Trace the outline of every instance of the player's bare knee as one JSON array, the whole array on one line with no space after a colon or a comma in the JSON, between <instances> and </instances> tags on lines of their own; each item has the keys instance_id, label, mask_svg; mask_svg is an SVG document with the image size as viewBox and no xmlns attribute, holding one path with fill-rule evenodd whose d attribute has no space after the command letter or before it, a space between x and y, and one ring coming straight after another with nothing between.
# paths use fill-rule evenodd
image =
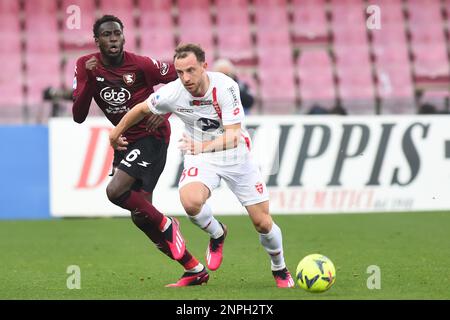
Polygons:
<instances>
[{"instance_id":1,"label":"player's bare knee","mask_svg":"<svg viewBox=\"0 0 450 320\"><path fill-rule=\"evenodd\" d=\"M183 205L184 208L186 213L190 216L194 216L198 214L201 210L202 205L198 203L189 203L185 205Z\"/></svg>"},{"instance_id":2,"label":"player's bare knee","mask_svg":"<svg viewBox=\"0 0 450 320\"><path fill-rule=\"evenodd\" d=\"M194 216L199 213L202 208L204 201L200 198L202 197L190 196L191 197L185 196L181 196L181 203L183 206L184 210L188 215L193 216Z\"/></svg>"},{"instance_id":3,"label":"player's bare knee","mask_svg":"<svg viewBox=\"0 0 450 320\"><path fill-rule=\"evenodd\" d=\"M269 218L265 218L257 220L258 221L253 221L254 226L257 232L265 234L270 232L272 227L272 221L269 215Z\"/></svg>"},{"instance_id":4,"label":"player's bare knee","mask_svg":"<svg viewBox=\"0 0 450 320\"><path fill-rule=\"evenodd\" d=\"M109 184L106 189L106 193L108 198L112 203L113 201L113 200L116 196L116 191L114 187L113 187Z\"/></svg>"},{"instance_id":5,"label":"player's bare knee","mask_svg":"<svg viewBox=\"0 0 450 320\"><path fill-rule=\"evenodd\" d=\"M203 205L203 202L200 200L202 199L190 198L182 198L181 201L184 209L187 214L191 216L195 216L196 215L200 212Z\"/></svg>"},{"instance_id":6,"label":"player's bare knee","mask_svg":"<svg viewBox=\"0 0 450 320\"><path fill-rule=\"evenodd\" d=\"M109 183L106 189L106 193L108 198L112 203L119 195L117 193L117 188L116 188L110 184Z\"/></svg>"},{"instance_id":7,"label":"player's bare knee","mask_svg":"<svg viewBox=\"0 0 450 320\"><path fill-rule=\"evenodd\" d=\"M112 203L116 204L117 200L125 193L129 190L124 190L115 184L109 183L106 189L106 193L108 198Z\"/></svg>"}]
</instances>

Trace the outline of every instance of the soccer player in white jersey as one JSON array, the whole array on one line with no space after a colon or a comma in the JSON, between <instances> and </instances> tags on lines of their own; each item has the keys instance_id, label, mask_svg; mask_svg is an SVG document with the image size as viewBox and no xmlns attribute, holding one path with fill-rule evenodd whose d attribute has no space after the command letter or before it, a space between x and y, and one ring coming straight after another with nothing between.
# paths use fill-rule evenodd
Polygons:
<instances>
[{"instance_id":1,"label":"soccer player in white jersey","mask_svg":"<svg viewBox=\"0 0 450 320\"><path fill-rule=\"evenodd\" d=\"M181 202L190 220L196 225L209 234L211 239L207 249L206 257L207 265L210 270L217 270L222 263L224 242L228 228L213 217L212 211L206 202L213 190L219 186L221 179L225 180L228 186L248 212L256 230L259 234L260 242L270 256L272 273L278 287L294 287L294 282L286 266L283 253L282 232L269 215L269 197L263 177L250 152L250 140L244 125L244 114L237 83L229 77L221 73L206 71L205 54L201 47L193 44L185 44L175 48L174 63L179 79L169 83L150 95L148 99L134 107L124 116L120 122L110 133L110 142L114 149L126 149L127 142L121 135L125 130L145 117L151 115L157 124L159 116L169 113L175 113L185 124L185 132L180 141L180 148L184 153L184 169L179 182L179 190Z\"/></svg>"}]
</instances>

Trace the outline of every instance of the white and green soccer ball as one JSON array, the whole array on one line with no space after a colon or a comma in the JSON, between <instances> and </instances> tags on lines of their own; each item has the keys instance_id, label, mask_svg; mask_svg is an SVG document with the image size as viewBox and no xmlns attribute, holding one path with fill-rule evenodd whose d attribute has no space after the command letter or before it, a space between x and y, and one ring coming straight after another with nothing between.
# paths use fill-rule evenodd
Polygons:
<instances>
[{"instance_id":1,"label":"white and green soccer ball","mask_svg":"<svg viewBox=\"0 0 450 320\"><path fill-rule=\"evenodd\" d=\"M334 265L328 257L320 254L310 254L302 259L297 266L296 273L297 282L301 288L309 292L324 292L331 288L336 279L336 273Z\"/></svg>"}]
</instances>

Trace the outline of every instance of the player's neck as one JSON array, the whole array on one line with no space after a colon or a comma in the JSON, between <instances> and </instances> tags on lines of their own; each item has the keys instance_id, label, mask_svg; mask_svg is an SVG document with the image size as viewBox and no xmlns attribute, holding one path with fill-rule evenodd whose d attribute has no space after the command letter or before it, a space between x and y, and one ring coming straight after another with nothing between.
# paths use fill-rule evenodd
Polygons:
<instances>
[{"instance_id":1,"label":"player's neck","mask_svg":"<svg viewBox=\"0 0 450 320\"><path fill-rule=\"evenodd\" d=\"M101 55L101 59L104 66L109 66L114 67L119 66L122 64L124 57L124 52L122 52L122 54L116 57L109 57L102 54Z\"/></svg>"},{"instance_id":2,"label":"player's neck","mask_svg":"<svg viewBox=\"0 0 450 320\"><path fill-rule=\"evenodd\" d=\"M208 90L210 85L210 81L209 77L205 71L204 75L204 80L202 85L199 90L195 95L192 96L196 97L201 97L205 96Z\"/></svg>"}]
</instances>

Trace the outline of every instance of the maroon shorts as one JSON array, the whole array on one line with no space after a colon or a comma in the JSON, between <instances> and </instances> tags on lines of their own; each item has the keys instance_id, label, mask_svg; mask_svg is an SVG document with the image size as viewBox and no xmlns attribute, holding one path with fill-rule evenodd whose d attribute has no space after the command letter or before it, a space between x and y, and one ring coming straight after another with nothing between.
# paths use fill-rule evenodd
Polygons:
<instances>
[{"instance_id":1,"label":"maroon shorts","mask_svg":"<svg viewBox=\"0 0 450 320\"><path fill-rule=\"evenodd\" d=\"M114 151L113 172L110 174L113 175L116 168L120 169L136 179L135 183L132 187L133 190L143 190L149 192L153 192L159 178L164 169L166 161L168 144L161 140L152 136L147 136L127 146L127 150L123 151Z\"/></svg>"}]
</instances>

